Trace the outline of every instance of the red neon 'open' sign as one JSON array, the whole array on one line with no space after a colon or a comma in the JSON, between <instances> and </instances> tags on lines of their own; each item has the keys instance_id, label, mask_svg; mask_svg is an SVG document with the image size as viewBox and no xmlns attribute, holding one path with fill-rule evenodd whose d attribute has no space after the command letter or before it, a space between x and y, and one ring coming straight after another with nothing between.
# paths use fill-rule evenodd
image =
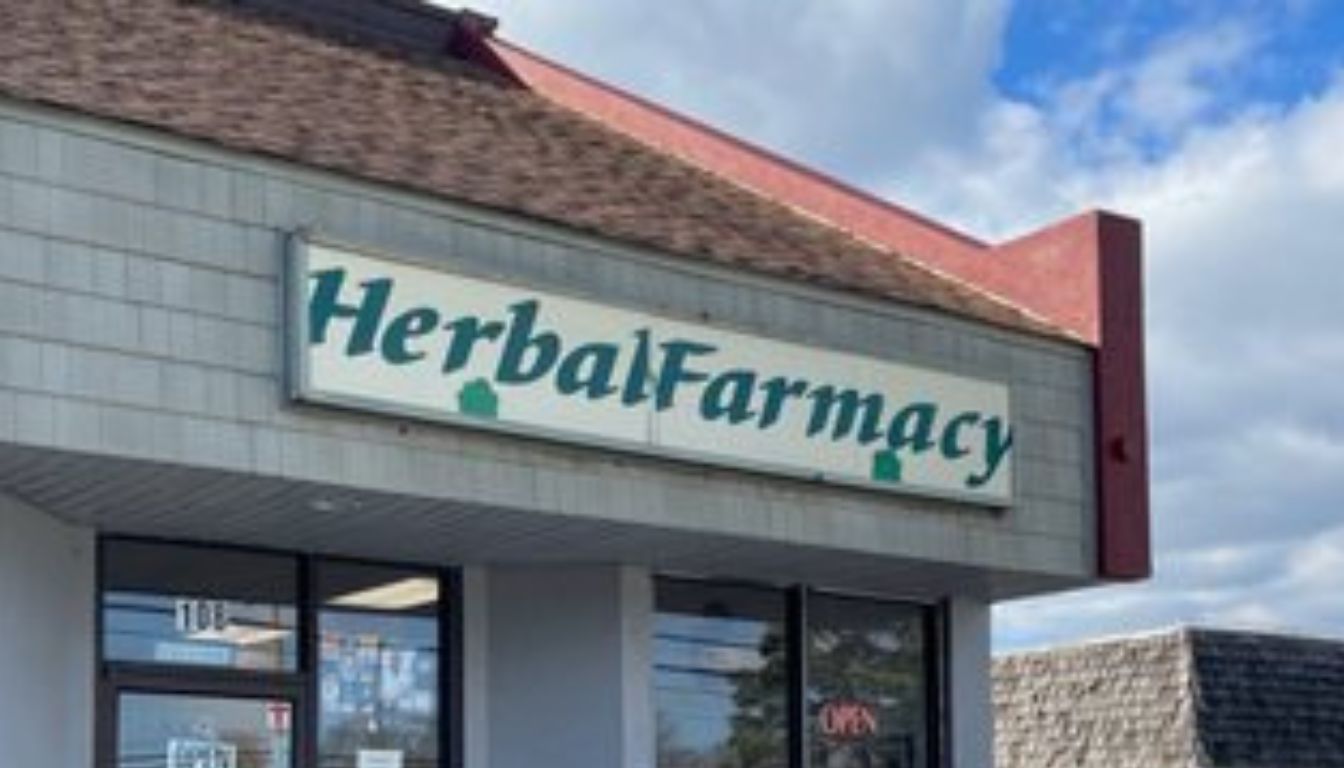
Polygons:
<instances>
[{"instance_id":1,"label":"red neon 'open' sign","mask_svg":"<svg viewBox=\"0 0 1344 768\"><path fill-rule=\"evenodd\" d=\"M835 739L858 739L872 736L877 732L878 724L877 714L871 705L855 701L835 701L824 704L818 714L819 728L823 736Z\"/></svg>"}]
</instances>

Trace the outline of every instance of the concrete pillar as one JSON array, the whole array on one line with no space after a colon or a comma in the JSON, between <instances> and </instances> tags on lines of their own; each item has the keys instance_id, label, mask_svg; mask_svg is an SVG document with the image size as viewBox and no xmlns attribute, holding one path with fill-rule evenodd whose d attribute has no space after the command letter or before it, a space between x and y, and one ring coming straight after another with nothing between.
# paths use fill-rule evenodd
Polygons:
<instances>
[{"instance_id":1,"label":"concrete pillar","mask_svg":"<svg viewBox=\"0 0 1344 768\"><path fill-rule=\"evenodd\" d=\"M631 768L656 768L656 719L653 682L653 644L655 613L654 584L651 575L645 569L626 567L621 569L621 596L623 632L622 655L622 676L625 682L624 697L624 753L622 765Z\"/></svg>"},{"instance_id":2,"label":"concrete pillar","mask_svg":"<svg viewBox=\"0 0 1344 768\"><path fill-rule=\"evenodd\" d=\"M95 538L90 531L67 526L43 512L0 493L0 650L0 765L86 768L93 764L95 623Z\"/></svg>"},{"instance_id":3,"label":"concrete pillar","mask_svg":"<svg viewBox=\"0 0 1344 768\"><path fill-rule=\"evenodd\" d=\"M650 676L651 630L653 608L651 580L644 571L616 566L519 567L492 567L486 575L488 600L488 744L490 768L652 768L654 747Z\"/></svg>"},{"instance_id":4,"label":"concrete pillar","mask_svg":"<svg viewBox=\"0 0 1344 768\"><path fill-rule=\"evenodd\" d=\"M473 566L464 568L461 573L462 599L461 613L463 625L462 638L463 700L463 757L465 768L490 768L489 692L490 624L488 574L483 567Z\"/></svg>"},{"instance_id":5,"label":"concrete pillar","mask_svg":"<svg viewBox=\"0 0 1344 768\"><path fill-rule=\"evenodd\" d=\"M993 723L991 661L991 613L989 603L966 598L952 598L948 610L951 721L950 725L952 768L993 768Z\"/></svg>"}]
</instances>

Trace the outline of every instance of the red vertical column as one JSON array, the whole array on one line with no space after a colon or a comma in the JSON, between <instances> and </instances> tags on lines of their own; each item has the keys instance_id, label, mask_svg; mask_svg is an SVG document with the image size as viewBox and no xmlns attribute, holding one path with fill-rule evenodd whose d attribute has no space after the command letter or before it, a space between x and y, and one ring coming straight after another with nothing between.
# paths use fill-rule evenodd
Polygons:
<instances>
[{"instance_id":1,"label":"red vertical column","mask_svg":"<svg viewBox=\"0 0 1344 768\"><path fill-rule=\"evenodd\" d=\"M1095 360L1099 576L1115 580L1143 579L1152 574L1151 550L1142 274L1142 232L1138 221L1103 212L1096 214L1100 337Z\"/></svg>"}]
</instances>

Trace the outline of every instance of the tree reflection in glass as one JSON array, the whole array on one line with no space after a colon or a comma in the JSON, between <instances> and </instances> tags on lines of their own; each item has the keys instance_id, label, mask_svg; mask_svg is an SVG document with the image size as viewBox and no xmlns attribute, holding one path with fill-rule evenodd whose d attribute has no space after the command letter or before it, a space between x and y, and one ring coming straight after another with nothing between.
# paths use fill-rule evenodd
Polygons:
<instances>
[{"instance_id":1,"label":"tree reflection in glass","mask_svg":"<svg viewBox=\"0 0 1344 768\"><path fill-rule=\"evenodd\" d=\"M659 583L654 652L654 675L657 717L658 768L786 768L788 761L787 711L788 687L785 634L786 599L781 591L664 580Z\"/></svg>"}]
</instances>

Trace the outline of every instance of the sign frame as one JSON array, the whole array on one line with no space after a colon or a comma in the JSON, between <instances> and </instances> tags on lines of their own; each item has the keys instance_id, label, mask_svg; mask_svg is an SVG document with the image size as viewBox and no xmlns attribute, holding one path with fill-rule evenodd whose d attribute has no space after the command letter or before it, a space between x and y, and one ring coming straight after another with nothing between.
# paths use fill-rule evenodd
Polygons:
<instances>
[{"instance_id":1,"label":"sign frame","mask_svg":"<svg viewBox=\"0 0 1344 768\"><path fill-rule=\"evenodd\" d=\"M771 343L804 347L802 342L703 318L680 317L663 310L632 306L628 303L601 298L562 286L543 286L457 262L449 265L316 233L305 228L288 232L282 253L283 343L282 383L290 405L307 405L467 430L712 469L735 470L800 482L937 502L975 505L996 513L1012 509L1016 504L1020 465L1014 459L1006 469L1011 472L1007 496L909 483L884 483L854 475L805 470L780 464L584 434L546 427L475 418L448 411L425 408L412 404L393 404L374 398L323 391L313 384L311 367L305 349L310 332L306 298L310 245L339 250L355 256L443 274L447 277L476 280L634 313L654 319L752 337ZM979 378L846 350L841 353L879 363L909 367L942 376L1004 387L1008 394L1003 415L1013 425L1011 382L991 377Z\"/></svg>"}]
</instances>

